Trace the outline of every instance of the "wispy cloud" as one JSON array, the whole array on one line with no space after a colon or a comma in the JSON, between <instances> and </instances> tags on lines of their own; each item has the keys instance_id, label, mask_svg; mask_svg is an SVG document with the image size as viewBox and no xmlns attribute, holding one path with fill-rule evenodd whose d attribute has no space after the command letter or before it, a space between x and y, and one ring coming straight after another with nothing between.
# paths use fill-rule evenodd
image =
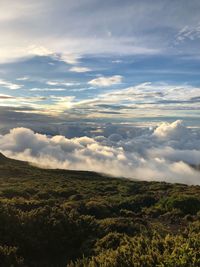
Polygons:
<instances>
[{"instance_id":1,"label":"wispy cloud","mask_svg":"<svg viewBox=\"0 0 200 267\"><path fill-rule=\"evenodd\" d=\"M193 97L200 97L200 88L191 86L185 84L181 85L171 85L164 83L156 83L146 82L138 85L106 93L100 95L100 99L106 99L111 102L114 103L124 102L128 103L128 101L133 103L140 104L158 104L166 101L169 104L177 103L177 101L184 104L187 101L191 101L193 104Z\"/></svg>"},{"instance_id":2,"label":"wispy cloud","mask_svg":"<svg viewBox=\"0 0 200 267\"><path fill-rule=\"evenodd\" d=\"M45 47L43 46L30 45L32 46L28 47L28 52L30 55L37 56L52 56L53 54L53 52Z\"/></svg>"},{"instance_id":3,"label":"wispy cloud","mask_svg":"<svg viewBox=\"0 0 200 267\"><path fill-rule=\"evenodd\" d=\"M122 82L122 76L118 75L113 75L115 76L105 77L99 77L91 80L87 83L93 86L102 87L106 87L114 85L119 84Z\"/></svg>"},{"instance_id":4,"label":"wispy cloud","mask_svg":"<svg viewBox=\"0 0 200 267\"><path fill-rule=\"evenodd\" d=\"M58 91L58 92L61 91L66 91L66 89L64 88L31 88L30 91L37 92L45 92Z\"/></svg>"},{"instance_id":5,"label":"wispy cloud","mask_svg":"<svg viewBox=\"0 0 200 267\"><path fill-rule=\"evenodd\" d=\"M79 59L82 57L78 54L72 53L66 53L66 52L59 55L56 55L54 58L60 61L62 61L68 64L73 64L71 65L79 63Z\"/></svg>"},{"instance_id":6,"label":"wispy cloud","mask_svg":"<svg viewBox=\"0 0 200 267\"><path fill-rule=\"evenodd\" d=\"M67 87L80 85L80 83L74 82L70 82L56 81L47 81L46 84L52 86L66 86Z\"/></svg>"},{"instance_id":7,"label":"wispy cloud","mask_svg":"<svg viewBox=\"0 0 200 267\"><path fill-rule=\"evenodd\" d=\"M91 69L87 67L81 67L75 66L69 69L69 70L73 72L82 73L91 71Z\"/></svg>"},{"instance_id":8,"label":"wispy cloud","mask_svg":"<svg viewBox=\"0 0 200 267\"><path fill-rule=\"evenodd\" d=\"M8 81L2 80L4 79L0 79L0 86L7 88L11 90L15 90L19 89L23 87L23 85L16 84Z\"/></svg>"},{"instance_id":9,"label":"wispy cloud","mask_svg":"<svg viewBox=\"0 0 200 267\"><path fill-rule=\"evenodd\" d=\"M22 97L16 96L3 96L2 99L5 98L1 105L12 106L29 106L33 107L35 112L50 114L53 116L66 116L69 118L75 117L85 119L106 118L116 118L121 119L145 117L151 116L155 117L166 116L174 116L179 113L182 116L191 116L189 111L193 111L193 115L197 117L200 106L200 88L187 85L170 85L162 83L154 83L146 82L132 87L110 90L107 92L100 90L98 94L95 94L95 97L87 97L83 99L75 96L78 93L93 93L98 90L96 86L92 87L74 88L67 89L62 87L36 88L29 89L30 92L37 92L42 94L42 92L57 92L56 96L52 95L38 96L27 96ZM71 95L65 95L69 91ZM37 103L39 100L40 104Z\"/></svg>"},{"instance_id":10,"label":"wispy cloud","mask_svg":"<svg viewBox=\"0 0 200 267\"><path fill-rule=\"evenodd\" d=\"M0 94L0 100L13 99L14 97L10 95L4 94Z\"/></svg>"},{"instance_id":11,"label":"wispy cloud","mask_svg":"<svg viewBox=\"0 0 200 267\"><path fill-rule=\"evenodd\" d=\"M177 113L181 111L183 116L191 116L187 111L199 110L200 106L199 98L200 94L200 88L186 85L170 85L162 83L153 83L147 82L138 85L118 90L113 90L106 93L101 93L94 98L82 100L73 103L72 108L78 112L85 115L85 117L92 119L93 118L125 118L133 118L153 116L154 117L167 116L175 116L174 109Z\"/></svg>"},{"instance_id":12,"label":"wispy cloud","mask_svg":"<svg viewBox=\"0 0 200 267\"><path fill-rule=\"evenodd\" d=\"M19 81L25 81L29 80L29 77L27 76L22 76L24 77L20 77L15 80Z\"/></svg>"},{"instance_id":13,"label":"wispy cloud","mask_svg":"<svg viewBox=\"0 0 200 267\"><path fill-rule=\"evenodd\" d=\"M192 41L198 39L200 39L200 23L195 26L184 26L178 33L176 37L176 43L180 43L186 40L190 40Z\"/></svg>"}]
</instances>

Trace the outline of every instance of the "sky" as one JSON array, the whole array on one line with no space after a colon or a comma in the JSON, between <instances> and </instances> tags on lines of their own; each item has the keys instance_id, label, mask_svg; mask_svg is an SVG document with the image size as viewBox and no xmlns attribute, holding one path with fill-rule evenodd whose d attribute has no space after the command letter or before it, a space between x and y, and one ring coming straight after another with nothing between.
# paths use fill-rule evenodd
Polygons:
<instances>
[{"instance_id":1,"label":"sky","mask_svg":"<svg viewBox=\"0 0 200 267\"><path fill-rule=\"evenodd\" d=\"M141 128L140 137L147 133L146 141L154 135L153 131L160 127L172 127L176 133L179 124L184 129L195 131L194 135L198 136L200 124L200 0L123 0L81 0L77 1L67 0L15 0L0 0L0 128L1 140L13 129L27 129L48 136L62 135L66 138L96 138L100 136L109 139L109 135L118 134L118 138L114 144L109 143L108 147L116 146L121 137L125 140L135 140L136 136L128 133L137 131ZM193 151L196 147L190 146L188 149ZM10 156L14 151L6 150ZM80 164L71 168L82 168ZM154 146L158 146L158 142L153 142ZM102 171L97 166L94 170ZM169 147L175 148L170 142ZM131 169L126 176L130 176ZM197 145L196 152L200 151ZM181 158L180 161L187 162ZM191 138L196 141L196 137ZM121 171L116 172L121 175Z\"/></svg>"}]
</instances>

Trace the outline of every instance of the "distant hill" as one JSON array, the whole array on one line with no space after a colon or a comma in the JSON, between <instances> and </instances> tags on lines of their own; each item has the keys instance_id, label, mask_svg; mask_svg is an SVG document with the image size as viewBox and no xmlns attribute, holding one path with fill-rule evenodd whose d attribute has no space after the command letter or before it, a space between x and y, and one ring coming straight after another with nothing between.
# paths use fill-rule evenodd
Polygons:
<instances>
[{"instance_id":1,"label":"distant hill","mask_svg":"<svg viewBox=\"0 0 200 267\"><path fill-rule=\"evenodd\" d=\"M157 266L200 266L200 187L180 184L171 184L163 182L144 182L103 176L93 172L41 169L31 166L27 163L10 159L0 154L0 266L5 267L15 266L24 267L63 267L112 267L117 266L121 267L134 266L150 267Z\"/></svg>"}]
</instances>

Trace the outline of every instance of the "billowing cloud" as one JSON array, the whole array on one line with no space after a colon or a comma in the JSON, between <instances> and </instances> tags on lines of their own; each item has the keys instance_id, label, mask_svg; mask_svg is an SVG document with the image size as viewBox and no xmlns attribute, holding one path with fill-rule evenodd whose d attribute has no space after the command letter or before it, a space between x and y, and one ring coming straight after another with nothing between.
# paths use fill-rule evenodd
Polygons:
<instances>
[{"instance_id":1,"label":"billowing cloud","mask_svg":"<svg viewBox=\"0 0 200 267\"><path fill-rule=\"evenodd\" d=\"M159 127L155 129L154 134L154 135L160 139L169 140L179 140L181 139L190 137L190 131L183 125L182 121L178 120L170 124L168 123L162 123Z\"/></svg>"},{"instance_id":2,"label":"billowing cloud","mask_svg":"<svg viewBox=\"0 0 200 267\"><path fill-rule=\"evenodd\" d=\"M193 184L200 184L200 173L189 165L198 165L200 162L200 131L185 127L180 120L170 124L164 123L153 129L145 128L135 128L129 136L118 133L113 134L112 131L103 136L103 131L99 131L99 135L89 137L85 136L81 137L67 138L61 135L51 136L35 133L31 130L26 128L17 128L13 129L7 134L0 136L0 151L10 157L31 162L42 167L95 171L110 174L116 176L122 176L144 180L152 180L174 182Z\"/></svg>"},{"instance_id":3,"label":"billowing cloud","mask_svg":"<svg viewBox=\"0 0 200 267\"><path fill-rule=\"evenodd\" d=\"M113 75L115 76L105 77L99 77L91 80L87 83L93 86L104 87L112 86L113 85L120 84L122 81L122 76L118 75Z\"/></svg>"}]
</instances>

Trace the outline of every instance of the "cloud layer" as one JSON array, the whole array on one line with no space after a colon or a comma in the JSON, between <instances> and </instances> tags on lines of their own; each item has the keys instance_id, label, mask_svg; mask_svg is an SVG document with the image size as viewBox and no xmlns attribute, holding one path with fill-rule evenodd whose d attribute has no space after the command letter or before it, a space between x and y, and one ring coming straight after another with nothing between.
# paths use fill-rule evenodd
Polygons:
<instances>
[{"instance_id":1,"label":"cloud layer","mask_svg":"<svg viewBox=\"0 0 200 267\"><path fill-rule=\"evenodd\" d=\"M193 184L200 184L200 173L189 165L196 165L200 164L200 131L185 127L181 121L176 121L170 124L165 122L155 128L134 128L125 135L119 133L112 133L112 128L106 133L100 130L98 135L96 134L92 137L82 136L84 137L75 137L70 139L60 135L55 136L51 136L35 133L31 130L26 128L14 128L9 133L0 136L0 149L6 156L22 160L25 160L42 167L55 168L96 171L116 176L122 176L144 180L152 180L174 182Z\"/></svg>"}]
</instances>

